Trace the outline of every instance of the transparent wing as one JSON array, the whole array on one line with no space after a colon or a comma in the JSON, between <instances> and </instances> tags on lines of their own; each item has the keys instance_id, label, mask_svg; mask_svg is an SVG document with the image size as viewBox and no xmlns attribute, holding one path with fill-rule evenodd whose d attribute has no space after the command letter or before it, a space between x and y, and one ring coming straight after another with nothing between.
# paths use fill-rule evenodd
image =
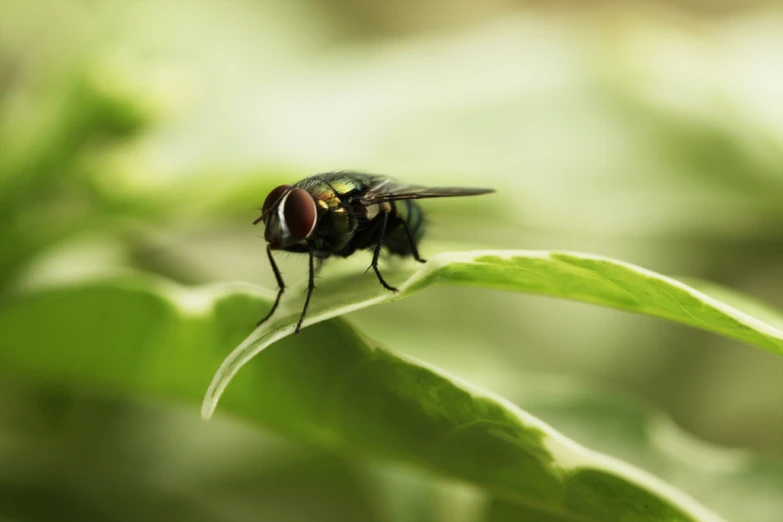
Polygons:
<instances>
[{"instance_id":1,"label":"transparent wing","mask_svg":"<svg viewBox=\"0 0 783 522\"><path fill-rule=\"evenodd\" d=\"M370 187L360 200L363 205L369 205L397 200L435 198L444 197L455 197L479 195L496 192L494 189L478 188L446 187L428 187L401 183L390 179L383 179Z\"/></svg>"}]
</instances>

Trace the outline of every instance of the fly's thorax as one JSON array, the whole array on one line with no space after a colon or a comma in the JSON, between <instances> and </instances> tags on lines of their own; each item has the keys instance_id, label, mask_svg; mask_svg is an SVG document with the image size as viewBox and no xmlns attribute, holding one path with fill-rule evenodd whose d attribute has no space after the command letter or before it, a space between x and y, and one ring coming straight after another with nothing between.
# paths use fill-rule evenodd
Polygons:
<instances>
[{"instance_id":1,"label":"fly's thorax","mask_svg":"<svg viewBox=\"0 0 783 522\"><path fill-rule=\"evenodd\" d=\"M308 178L296 184L295 187L308 191L317 203L319 215L325 210L337 209L342 206L341 193L330 183L313 178Z\"/></svg>"},{"instance_id":2,"label":"fly's thorax","mask_svg":"<svg viewBox=\"0 0 783 522\"><path fill-rule=\"evenodd\" d=\"M306 190L314 198L317 210L317 224L315 230L308 238L308 243L313 249L335 253L342 251L350 242L356 230L358 222L357 209L347 206L346 201L350 199L349 194L354 193L358 186L350 180L331 179L327 181L315 176L301 181L294 186Z\"/></svg>"},{"instance_id":3,"label":"fly's thorax","mask_svg":"<svg viewBox=\"0 0 783 522\"><path fill-rule=\"evenodd\" d=\"M335 253L344 249L346 245L350 242L355 232L358 220L356 214L341 206L340 207L323 209L319 201L319 215L317 228L311 237L309 241L319 250L327 251Z\"/></svg>"},{"instance_id":4,"label":"fly's thorax","mask_svg":"<svg viewBox=\"0 0 783 522\"><path fill-rule=\"evenodd\" d=\"M328 199L331 197L336 197L341 200L354 195L364 193L367 188L367 177L356 173L348 172L338 172L326 173L312 176L301 181L296 184L312 193L317 198Z\"/></svg>"}]
</instances>

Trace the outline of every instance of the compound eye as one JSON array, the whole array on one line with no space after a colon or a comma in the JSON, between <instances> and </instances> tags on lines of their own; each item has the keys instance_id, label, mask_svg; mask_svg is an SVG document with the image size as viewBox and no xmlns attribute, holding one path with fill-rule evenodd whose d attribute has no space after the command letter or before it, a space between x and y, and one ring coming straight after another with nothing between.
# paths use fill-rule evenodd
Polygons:
<instances>
[{"instance_id":1,"label":"compound eye","mask_svg":"<svg viewBox=\"0 0 783 522\"><path fill-rule=\"evenodd\" d=\"M264 201L262 208L262 214L266 214L274 204L276 204L287 191L291 189L291 185L281 185L271 191Z\"/></svg>"},{"instance_id":2,"label":"compound eye","mask_svg":"<svg viewBox=\"0 0 783 522\"><path fill-rule=\"evenodd\" d=\"M285 200L283 212L286 224L291 234L298 240L306 239L310 235L314 229L317 221L317 211L315 202L313 198L305 189L295 188L288 193Z\"/></svg>"}]
</instances>

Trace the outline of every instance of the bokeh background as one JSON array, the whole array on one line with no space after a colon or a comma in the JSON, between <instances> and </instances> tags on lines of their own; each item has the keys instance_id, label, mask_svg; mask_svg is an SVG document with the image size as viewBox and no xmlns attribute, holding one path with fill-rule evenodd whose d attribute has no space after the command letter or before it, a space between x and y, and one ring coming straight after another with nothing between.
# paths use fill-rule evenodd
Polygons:
<instances>
[{"instance_id":1,"label":"bokeh background","mask_svg":"<svg viewBox=\"0 0 783 522\"><path fill-rule=\"evenodd\" d=\"M421 253L475 248L562 249L616 257L668 275L715 281L783 309L783 8L776 1L519 2L500 0L371 2L358 0L162 1L50 0L44 3L0 0L0 307L31 286L131 268L151 272L188 284L241 279L274 288L260 229L249 226L270 188L319 172L349 168L384 174L422 184L496 187L498 194L490 198L427 202L431 225ZM98 389L55 387L0 370L0 520L51 520L52 511L38 501L49 498L64 520L481 520L472 491L407 469L318 452L234 419L218 418L204 425L194 404L169 404L149 397L119 397ZM385 344L508 397L536 412L522 397L540 382L594 387L667 412L675 424L711 444L748 449L772 459L783 457L783 364L770 353L668 322L557 300L471 288L434 288L393 304L354 313L348 319ZM286 277L302 281L306 262L292 255L282 260ZM567 418L541 417L566 430Z\"/></svg>"}]
</instances>

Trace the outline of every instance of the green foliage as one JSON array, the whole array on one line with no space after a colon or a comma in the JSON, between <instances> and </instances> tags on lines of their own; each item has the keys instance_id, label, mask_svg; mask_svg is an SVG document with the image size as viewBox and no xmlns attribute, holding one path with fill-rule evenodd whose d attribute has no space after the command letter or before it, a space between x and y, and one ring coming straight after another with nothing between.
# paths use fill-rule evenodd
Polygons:
<instances>
[{"instance_id":1,"label":"green foliage","mask_svg":"<svg viewBox=\"0 0 783 522\"><path fill-rule=\"evenodd\" d=\"M692 500L643 472L572 442L536 418L494 395L479 390L424 363L388 351L341 320L335 319L305 329L301 336L286 337L266 350L239 375L224 400L225 409L302 441L322 447L398 460L470 483L504 501L503 514L512 506L521 515L545 514L552 520L618 521L623 520L720 520ZM195 403L218 360L269 302L259 291L247 286L220 285L190 289L142 277L123 277L31 292L0 312L0 326L9 343L1 355L4 368L50 381L177 398ZM419 288L427 281L444 280L443 273L466 275L473 260L455 253L433 261L425 275L413 276L406 287ZM644 272L652 288L666 282L666 292L681 285ZM321 306L310 320L311 324L336 313ZM603 275L607 276L606 266L629 268L602 259ZM43 317L46 329L32 329L28 326ZM498 256L474 255L482 263L491 263ZM612 279L587 278L604 286ZM517 261L550 258L514 256ZM285 327L278 324L272 330L290 330L290 318ZM472 270L474 284L481 271ZM708 298L699 299L703 312Z\"/></svg>"},{"instance_id":2,"label":"green foliage","mask_svg":"<svg viewBox=\"0 0 783 522\"><path fill-rule=\"evenodd\" d=\"M710 27L700 22L616 10L621 31L525 12L468 30L367 41L318 9L256 5L94 4L87 10L77 3L53 1L46 22L22 2L0 6L0 520L74 519L85 521L316 519L324 512L339 513L341 522L478 521L641 522L648 520L770 522L783 513L783 464L780 459L706 444L616 390L623 388L663 406L703 437L778 451L783 316L769 301L779 303L781 150L777 64L780 16L764 16L760 25ZM429 230L422 248L428 264L382 264L385 277L403 291L395 296L382 289L359 256L324 268L302 336L290 336L301 308L302 288L290 287L274 320L251 333L273 295L256 285L224 283L231 278L274 285L263 261L263 243L249 224L268 189L332 167L366 169L426 184L485 185L499 189L495 197L428 204ZM621 261L549 249L597 251L671 273L695 274L739 289L687 278L671 279ZM162 69L173 83L159 92L153 60L175 61ZM597 392L578 383L583 379L604 381L608 390ZM205 62L181 64L182 49ZM196 413L210 417L225 388L216 417L205 425ZM296 261L281 259L288 283ZM542 377L548 371L564 372L569 379ZM168 111L189 101L183 115ZM742 350L734 340L765 350ZM159 22L177 20L177 32ZM549 301L512 292L560 298ZM53 499L55 512L37 500Z\"/></svg>"}]
</instances>

